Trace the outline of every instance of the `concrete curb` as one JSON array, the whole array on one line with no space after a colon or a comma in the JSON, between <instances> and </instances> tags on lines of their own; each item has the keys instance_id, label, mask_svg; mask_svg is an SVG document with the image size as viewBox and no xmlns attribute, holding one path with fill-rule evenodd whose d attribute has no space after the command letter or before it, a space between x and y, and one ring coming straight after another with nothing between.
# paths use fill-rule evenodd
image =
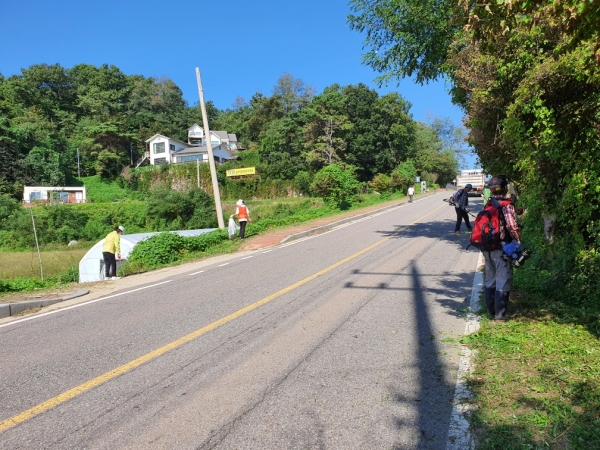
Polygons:
<instances>
[{"instance_id":1,"label":"concrete curb","mask_svg":"<svg viewBox=\"0 0 600 450\"><path fill-rule=\"evenodd\" d=\"M361 218L370 216L408 203L408 199L398 203L374 210L356 215L325 225L302 232L286 236L280 243L281 244L295 240L332 229L338 226ZM425 195L418 197L421 199L438 194L440 191Z\"/></svg>"},{"instance_id":2,"label":"concrete curb","mask_svg":"<svg viewBox=\"0 0 600 450\"><path fill-rule=\"evenodd\" d=\"M74 293L60 298L44 300L0 304L0 319L20 313L28 309L48 306L57 303L86 295L91 291L85 289L81 289Z\"/></svg>"},{"instance_id":3,"label":"concrete curb","mask_svg":"<svg viewBox=\"0 0 600 450\"><path fill-rule=\"evenodd\" d=\"M461 345L461 354L454 397L447 443L446 450L456 450L475 449L475 444L469 428L468 414L476 408L472 403L473 395L467 384L467 380L473 369L473 364L472 360L477 352L470 350L466 345ZM481 317L477 315L480 308L480 298L484 283L483 271L484 261L483 254L480 252L474 277L471 295L469 311L465 328L465 335L479 331Z\"/></svg>"}]
</instances>

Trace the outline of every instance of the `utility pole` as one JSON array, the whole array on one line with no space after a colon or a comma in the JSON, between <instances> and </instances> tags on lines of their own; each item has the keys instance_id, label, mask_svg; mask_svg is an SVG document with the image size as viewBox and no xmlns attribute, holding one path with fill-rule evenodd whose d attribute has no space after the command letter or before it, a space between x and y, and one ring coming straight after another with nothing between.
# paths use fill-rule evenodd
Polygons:
<instances>
[{"instance_id":1,"label":"utility pole","mask_svg":"<svg viewBox=\"0 0 600 450\"><path fill-rule=\"evenodd\" d=\"M201 160L197 159L197 186L199 190L200 188L200 161Z\"/></svg>"},{"instance_id":2,"label":"utility pole","mask_svg":"<svg viewBox=\"0 0 600 450\"><path fill-rule=\"evenodd\" d=\"M77 148L77 159L78 171L78 175L79 179L81 177L80 170L80 157L79 148Z\"/></svg>"},{"instance_id":3,"label":"utility pole","mask_svg":"<svg viewBox=\"0 0 600 450\"><path fill-rule=\"evenodd\" d=\"M209 163L215 201L216 212L217 212L218 225L221 230L225 228L221 203L220 194L217 177L213 153L209 127L205 105L200 73L199 68L196 68L196 75L200 100L200 103L203 120L204 132L206 140L206 145L208 153Z\"/></svg>"},{"instance_id":4,"label":"utility pole","mask_svg":"<svg viewBox=\"0 0 600 450\"><path fill-rule=\"evenodd\" d=\"M33 205L30 205L30 210L33 228L38 254L39 259L41 276L41 280L44 281L43 267L42 262L38 239L35 224L33 213Z\"/></svg>"},{"instance_id":5,"label":"utility pole","mask_svg":"<svg viewBox=\"0 0 600 450\"><path fill-rule=\"evenodd\" d=\"M134 144L130 143L130 149L131 163L130 167L133 168L134 161L133 160L133 145Z\"/></svg>"}]
</instances>

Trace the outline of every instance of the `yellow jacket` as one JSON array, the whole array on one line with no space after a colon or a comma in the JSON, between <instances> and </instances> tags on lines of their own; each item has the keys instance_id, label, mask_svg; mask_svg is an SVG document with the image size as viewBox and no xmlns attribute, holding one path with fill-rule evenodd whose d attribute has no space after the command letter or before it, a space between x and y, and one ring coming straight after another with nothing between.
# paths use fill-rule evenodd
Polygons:
<instances>
[{"instance_id":1,"label":"yellow jacket","mask_svg":"<svg viewBox=\"0 0 600 450\"><path fill-rule=\"evenodd\" d=\"M111 253L116 254L120 253L120 236L117 231L113 231L106 236L102 252L107 252Z\"/></svg>"}]
</instances>

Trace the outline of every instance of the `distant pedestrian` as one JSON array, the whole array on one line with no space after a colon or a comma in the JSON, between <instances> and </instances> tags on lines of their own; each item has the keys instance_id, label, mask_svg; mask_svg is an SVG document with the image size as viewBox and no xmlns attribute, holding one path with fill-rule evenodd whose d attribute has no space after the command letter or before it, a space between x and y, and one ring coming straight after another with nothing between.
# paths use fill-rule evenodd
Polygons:
<instances>
[{"instance_id":1,"label":"distant pedestrian","mask_svg":"<svg viewBox=\"0 0 600 450\"><path fill-rule=\"evenodd\" d=\"M489 187L489 183L487 183L484 185L483 194L483 201L484 207L490 199L491 197L491 191Z\"/></svg>"},{"instance_id":2,"label":"distant pedestrian","mask_svg":"<svg viewBox=\"0 0 600 450\"><path fill-rule=\"evenodd\" d=\"M120 237L124 232L125 230L123 226L118 226L106 236L102 252L104 261L105 275L105 279L110 280L118 280L121 278L116 276L116 260L121 259L120 250Z\"/></svg>"},{"instance_id":3,"label":"distant pedestrian","mask_svg":"<svg viewBox=\"0 0 600 450\"><path fill-rule=\"evenodd\" d=\"M411 185L408 189L407 193L409 197L409 203L413 203L413 199L415 191L414 187Z\"/></svg>"},{"instance_id":4,"label":"distant pedestrian","mask_svg":"<svg viewBox=\"0 0 600 450\"><path fill-rule=\"evenodd\" d=\"M245 230L247 222L251 222L249 208L245 205L243 200L241 198L236 204L236 213L233 215L237 217L240 227L240 239L244 239L245 235Z\"/></svg>"}]
</instances>

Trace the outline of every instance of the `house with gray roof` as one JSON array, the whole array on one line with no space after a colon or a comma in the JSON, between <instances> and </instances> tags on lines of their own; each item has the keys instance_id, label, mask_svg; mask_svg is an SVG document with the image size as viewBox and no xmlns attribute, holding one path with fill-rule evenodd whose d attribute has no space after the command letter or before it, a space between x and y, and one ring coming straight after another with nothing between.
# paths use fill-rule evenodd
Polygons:
<instances>
[{"instance_id":1,"label":"house with gray roof","mask_svg":"<svg viewBox=\"0 0 600 450\"><path fill-rule=\"evenodd\" d=\"M137 167L147 164L154 165L183 163L197 161L208 162L208 150L206 144L206 137L203 128L197 124L193 124L188 130L188 141L187 143L157 133L146 141L147 150L143 158L137 165ZM214 157L216 163L221 163L233 158L235 153L240 147L235 134L228 133L225 131L214 131L210 130L210 142Z\"/></svg>"}]
</instances>

